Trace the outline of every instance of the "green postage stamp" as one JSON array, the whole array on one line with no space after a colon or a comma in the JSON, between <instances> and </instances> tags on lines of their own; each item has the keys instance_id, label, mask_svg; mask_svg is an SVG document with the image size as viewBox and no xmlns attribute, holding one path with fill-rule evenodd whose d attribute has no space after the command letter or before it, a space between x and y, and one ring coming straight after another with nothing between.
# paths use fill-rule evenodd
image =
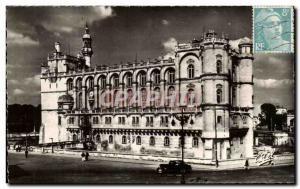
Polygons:
<instances>
[{"instance_id":1,"label":"green postage stamp","mask_svg":"<svg viewBox=\"0 0 300 189\"><path fill-rule=\"evenodd\" d=\"M284 7L280 6L281 7L253 7L253 33L254 45L253 43L254 52L265 52L286 53L290 53L294 51L294 38L293 27L294 16L293 12L294 8L292 6L288 7Z\"/></svg>"}]
</instances>

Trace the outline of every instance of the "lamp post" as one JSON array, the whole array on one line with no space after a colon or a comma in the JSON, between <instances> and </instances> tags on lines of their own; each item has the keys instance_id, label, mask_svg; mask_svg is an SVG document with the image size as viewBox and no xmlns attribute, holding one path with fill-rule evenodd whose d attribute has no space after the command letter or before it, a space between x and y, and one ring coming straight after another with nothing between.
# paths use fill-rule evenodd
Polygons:
<instances>
[{"instance_id":1,"label":"lamp post","mask_svg":"<svg viewBox=\"0 0 300 189\"><path fill-rule=\"evenodd\" d=\"M183 164L184 162L184 143L185 145L184 138L184 130L183 125L187 123L189 119L192 115L184 115L183 112L183 108L181 111L181 114L172 113L173 119L171 122L172 126L176 126L174 125L176 124L174 118L178 120L179 122L180 120L181 130L181 159ZM184 178L185 171L183 170L181 170L182 174L180 175L182 176L181 179L181 184L185 184L185 176ZM193 125L194 123L194 122L191 118L190 124ZM183 168L182 166L181 168Z\"/></svg>"},{"instance_id":2,"label":"lamp post","mask_svg":"<svg viewBox=\"0 0 300 189\"><path fill-rule=\"evenodd\" d=\"M49 138L51 141L51 149L52 153L54 153L53 146L53 138Z\"/></svg>"}]
</instances>

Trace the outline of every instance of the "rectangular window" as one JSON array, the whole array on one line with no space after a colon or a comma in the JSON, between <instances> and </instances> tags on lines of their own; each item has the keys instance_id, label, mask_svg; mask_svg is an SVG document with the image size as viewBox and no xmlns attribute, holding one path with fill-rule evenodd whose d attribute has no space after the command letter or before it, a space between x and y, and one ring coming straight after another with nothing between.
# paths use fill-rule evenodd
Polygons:
<instances>
[{"instance_id":1,"label":"rectangular window","mask_svg":"<svg viewBox=\"0 0 300 189\"><path fill-rule=\"evenodd\" d=\"M122 120L121 122L121 117L118 117L118 124L121 124Z\"/></svg>"},{"instance_id":2,"label":"rectangular window","mask_svg":"<svg viewBox=\"0 0 300 189\"><path fill-rule=\"evenodd\" d=\"M139 117L136 117L136 123L138 126L139 122Z\"/></svg>"},{"instance_id":3,"label":"rectangular window","mask_svg":"<svg viewBox=\"0 0 300 189\"><path fill-rule=\"evenodd\" d=\"M243 137L240 137L240 144L243 144Z\"/></svg>"},{"instance_id":4,"label":"rectangular window","mask_svg":"<svg viewBox=\"0 0 300 189\"><path fill-rule=\"evenodd\" d=\"M233 118L233 124L236 125L237 123L237 116L233 116L232 120Z\"/></svg>"},{"instance_id":5,"label":"rectangular window","mask_svg":"<svg viewBox=\"0 0 300 189\"><path fill-rule=\"evenodd\" d=\"M146 126L149 126L150 124L149 117L146 117Z\"/></svg>"},{"instance_id":6,"label":"rectangular window","mask_svg":"<svg viewBox=\"0 0 300 189\"><path fill-rule=\"evenodd\" d=\"M150 117L150 126L153 126L153 117Z\"/></svg>"},{"instance_id":7,"label":"rectangular window","mask_svg":"<svg viewBox=\"0 0 300 189\"><path fill-rule=\"evenodd\" d=\"M122 124L125 125L125 117L122 117Z\"/></svg>"},{"instance_id":8,"label":"rectangular window","mask_svg":"<svg viewBox=\"0 0 300 189\"><path fill-rule=\"evenodd\" d=\"M246 116L242 116L243 124L247 124L247 117Z\"/></svg>"},{"instance_id":9,"label":"rectangular window","mask_svg":"<svg viewBox=\"0 0 300 189\"><path fill-rule=\"evenodd\" d=\"M132 117L132 125L135 125L135 117Z\"/></svg>"},{"instance_id":10,"label":"rectangular window","mask_svg":"<svg viewBox=\"0 0 300 189\"><path fill-rule=\"evenodd\" d=\"M222 116L217 116L217 122L218 124L222 124Z\"/></svg>"},{"instance_id":11,"label":"rectangular window","mask_svg":"<svg viewBox=\"0 0 300 189\"><path fill-rule=\"evenodd\" d=\"M61 118L62 117L58 116L58 125L61 125Z\"/></svg>"}]
</instances>

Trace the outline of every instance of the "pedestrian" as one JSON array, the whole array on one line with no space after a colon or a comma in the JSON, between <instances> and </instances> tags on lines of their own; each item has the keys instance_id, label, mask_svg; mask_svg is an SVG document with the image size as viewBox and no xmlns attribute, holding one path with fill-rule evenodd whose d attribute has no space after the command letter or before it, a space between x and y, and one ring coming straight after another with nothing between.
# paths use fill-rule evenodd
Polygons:
<instances>
[{"instance_id":1,"label":"pedestrian","mask_svg":"<svg viewBox=\"0 0 300 189\"><path fill-rule=\"evenodd\" d=\"M85 161L86 157L85 159L85 154L86 153L82 152L81 157L82 157L82 161Z\"/></svg>"},{"instance_id":2,"label":"pedestrian","mask_svg":"<svg viewBox=\"0 0 300 189\"><path fill-rule=\"evenodd\" d=\"M247 158L245 162L245 170L248 170L249 168L249 159Z\"/></svg>"},{"instance_id":3,"label":"pedestrian","mask_svg":"<svg viewBox=\"0 0 300 189\"><path fill-rule=\"evenodd\" d=\"M88 161L89 153L87 151L85 154L85 160Z\"/></svg>"},{"instance_id":4,"label":"pedestrian","mask_svg":"<svg viewBox=\"0 0 300 189\"><path fill-rule=\"evenodd\" d=\"M27 159L28 155L28 150L26 148L25 152L25 156Z\"/></svg>"}]
</instances>

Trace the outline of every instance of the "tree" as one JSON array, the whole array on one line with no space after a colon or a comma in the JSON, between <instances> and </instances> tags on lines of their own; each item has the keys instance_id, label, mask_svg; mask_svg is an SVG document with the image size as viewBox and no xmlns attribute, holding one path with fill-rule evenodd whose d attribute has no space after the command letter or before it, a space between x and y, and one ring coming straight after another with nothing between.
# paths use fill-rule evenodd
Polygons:
<instances>
[{"instance_id":1,"label":"tree","mask_svg":"<svg viewBox=\"0 0 300 189\"><path fill-rule=\"evenodd\" d=\"M261 124L259 125L267 125L269 131L273 131L274 129L274 125L276 118L276 108L273 104L267 103L265 103L260 106L261 112L259 115L259 117Z\"/></svg>"}]
</instances>

